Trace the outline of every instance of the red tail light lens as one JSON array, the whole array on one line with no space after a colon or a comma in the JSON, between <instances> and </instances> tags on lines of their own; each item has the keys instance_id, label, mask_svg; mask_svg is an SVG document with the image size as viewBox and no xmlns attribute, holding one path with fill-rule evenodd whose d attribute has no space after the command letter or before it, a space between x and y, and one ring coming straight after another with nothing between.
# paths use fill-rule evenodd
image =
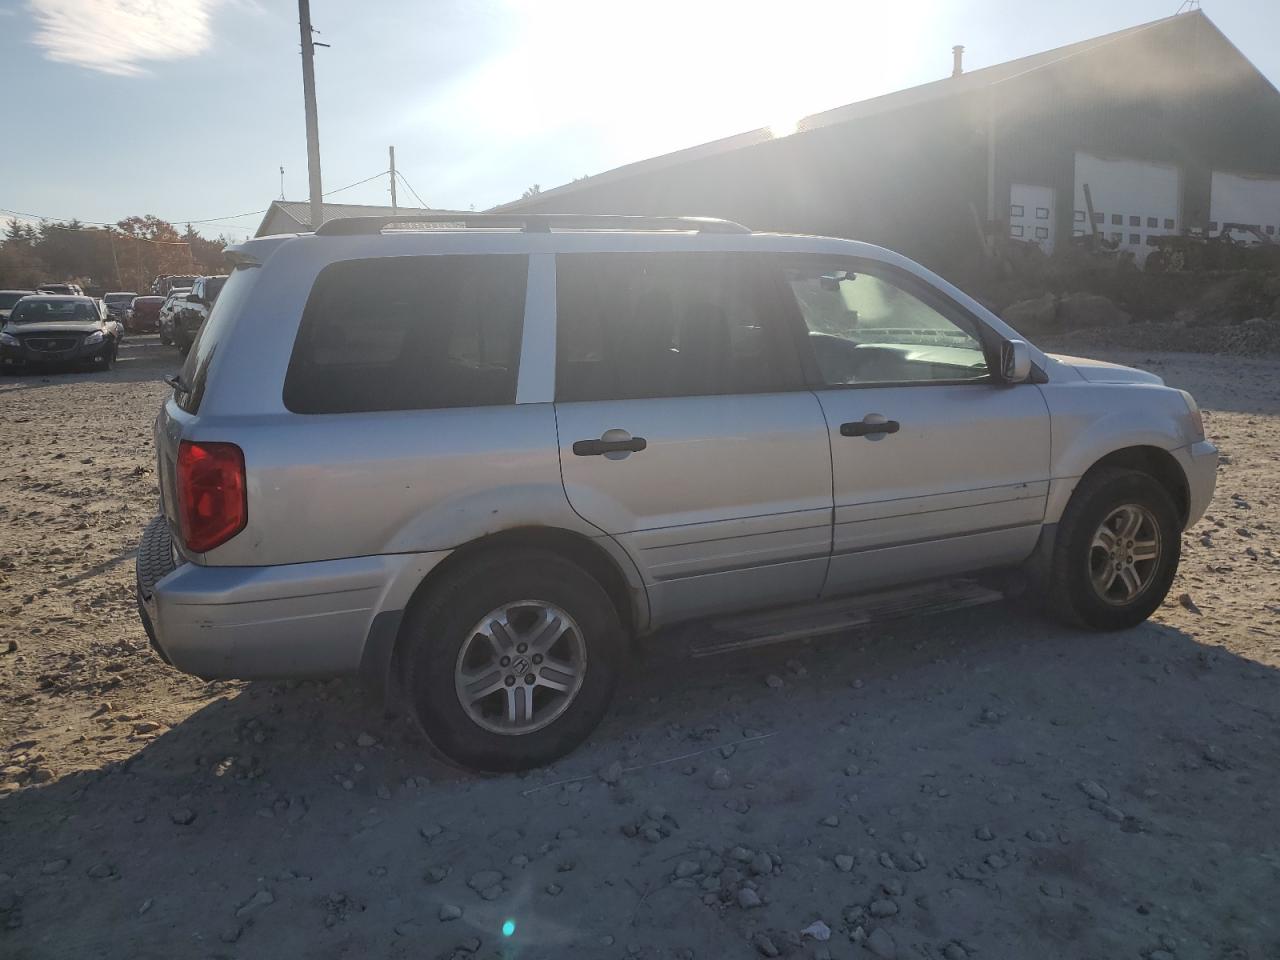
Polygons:
<instances>
[{"instance_id":1,"label":"red tail light lens","mask_svg":"<svg viewBox=\"0 0 1280 960\"><path fill-rule=\"evenodd\" d=\"M245 528L247 521L247 496L244 458L241 449L234 444L180 441L176 469L176 494L181 538L190 552L202 553L222 544Z\"/></svg>"}]
</instances>

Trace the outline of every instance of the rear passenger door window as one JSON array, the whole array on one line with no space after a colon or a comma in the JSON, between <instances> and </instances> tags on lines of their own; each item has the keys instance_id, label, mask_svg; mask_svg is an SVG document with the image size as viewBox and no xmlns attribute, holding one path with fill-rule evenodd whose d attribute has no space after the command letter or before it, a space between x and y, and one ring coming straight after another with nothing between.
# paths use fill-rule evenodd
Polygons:
<instances>
[{"instance_id":1,"label":"rear passenger door window","mask_svg":"<svg viewBox=\"0 0 1280 960\"><path fill-rule=\"evenodd\" d=\"M519 255L402 257L344 261L332 264L320 272L305 308L285 380L284 401L289 411L313 414L514 404L529 258Z\"/></svg>"},{"instance_id":2,"label":"rear passenger door window","mask_svg":"<svg viewBox=\"0 0 1280 960\"><path fill-rule=\"evenodd\" d=\"M608 400L757 393L793 389L803 384L796 353L778 321L776 289L770 282L768 262L753 255L697 253L665 254L606 253L557 256L557 399L563 401Z\"/></svg>"}]
</instances>

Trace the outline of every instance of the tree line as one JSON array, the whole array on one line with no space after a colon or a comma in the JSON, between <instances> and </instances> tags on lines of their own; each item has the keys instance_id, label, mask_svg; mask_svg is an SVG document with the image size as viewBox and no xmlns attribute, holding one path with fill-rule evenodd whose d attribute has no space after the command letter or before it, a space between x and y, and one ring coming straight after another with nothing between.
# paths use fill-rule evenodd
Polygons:
<instances>
[{"instance_id":1,"label":"tree line","mask_svg":"<svg viewBox=\"0 0 1280 960\"><path fill-rule=\"evenodd\" d=\"M111 226L90 226L76 220L24 223L15 218L8 219L0 242L0 289L30 289L47 282L72 282L97 295L108 290L129 290L147 294L155 277L176 274L210 275L224 272L222 253L228 242L223 236L213 241L199 235L189 223L181 234L173 224L152 215L128 217Z\"/></svg>"}]
</instances>

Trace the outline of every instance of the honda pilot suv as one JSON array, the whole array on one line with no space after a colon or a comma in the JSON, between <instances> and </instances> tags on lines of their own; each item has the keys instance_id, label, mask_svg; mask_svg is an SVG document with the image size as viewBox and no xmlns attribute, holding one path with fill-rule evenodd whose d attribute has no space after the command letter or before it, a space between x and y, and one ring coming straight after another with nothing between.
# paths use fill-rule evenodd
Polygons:
<instances>
[{"instance_id":1,"label":"honda pilot suv","mask_svg":"<svg viewBox=\"0 0 1280 960\"><path fill-rule=\"evenodd\" d=\"M858 241L760 234L724 220L436 214L329 221L312 235L264 237L228 249L234 267L155 424L163 514L146 529L137 557L140 616L158 653L178 669L206 678L296 678L359 674L401 693L430 741L459 764L504 771L543 764L573 749L602 718L630 647L661 628L685 622L697 654L843 630L882 616L971 605L1000 597L989 574L1015 571L1054 616L1091 629L1115 630L1137 625L1160 605L1178 568L1181 532L1202 514L1213 492L1217 460L1192 397L1135 368L1043 354L968 295L906 258Z\"/></svg>"}]
</instances>

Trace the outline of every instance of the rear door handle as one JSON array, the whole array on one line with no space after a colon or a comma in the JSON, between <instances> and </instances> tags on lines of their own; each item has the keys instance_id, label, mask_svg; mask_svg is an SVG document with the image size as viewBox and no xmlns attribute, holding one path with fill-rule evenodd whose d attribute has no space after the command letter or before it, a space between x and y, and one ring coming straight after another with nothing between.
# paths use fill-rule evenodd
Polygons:
<instances>
[{"instance_id":1,"label":"rear door handle","mask_svg":"<svg viewBox=\"0 0 1280 960\"><path fill-rule=\"evenodd\" d=\"M632 437L627 439L614 440L596 439L575 441L572 445L572 452L578 456L599 456L614 453L626 453L644 451L648 445L644 437Z\"/></svg>"},{"instance_id":2,"label":"rear door handle","mask_svg":"<svg viewBox=\"0 0 1280 960\"><path fill-rule=\"evenodd\" d=\"M840 424L840 435L847 437L859 437L897 433L900 428L900 423L895 420L887 420L880 422L855 421Z\"/></svg>"}]
</instances>

